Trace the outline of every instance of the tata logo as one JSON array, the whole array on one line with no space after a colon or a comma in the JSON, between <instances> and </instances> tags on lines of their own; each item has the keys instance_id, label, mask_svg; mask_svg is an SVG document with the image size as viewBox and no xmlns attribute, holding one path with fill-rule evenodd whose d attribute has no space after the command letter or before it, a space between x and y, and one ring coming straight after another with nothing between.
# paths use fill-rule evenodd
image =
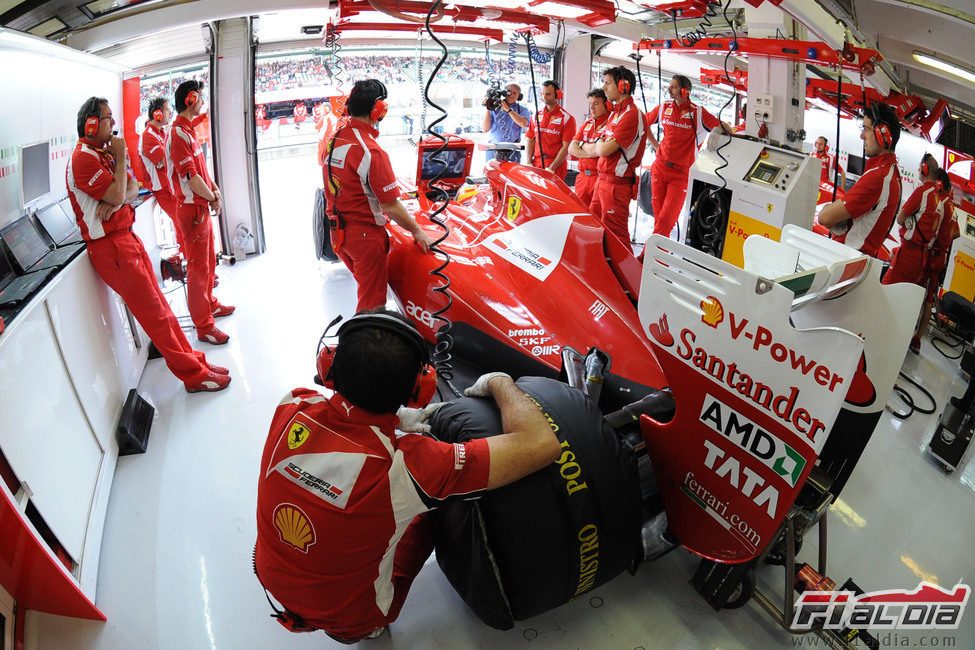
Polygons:
<instances>
[{"instance_id":1,"label":"tata logo","mask_svg":"<svg viewBox=\"0 0 975 650\"><path fill-rule=\"evenodd\" d=\"M765 479L748 467L743 465L735 456L731 455L715 443L706 439L703 442L706 449L705 466L713 471L716 476L724 479L744 496L752 501L758 509L764 507L769 518L774 520L776 516L779 493L772 485L766 485Z\"/></svg>"},{"instance_id":2,"label":"tata logo","mask_svg":"<svg viewBox=\"0 0 975 650\"><path fill-rule=\"evenodd\" d=\"M731 442L777 474L791 487L796 487L807 460L796 450L775 436L765 431L755 423L711 395L706 395L699 419L715 431L723 435Z\"/></svg>"}]
</instances>

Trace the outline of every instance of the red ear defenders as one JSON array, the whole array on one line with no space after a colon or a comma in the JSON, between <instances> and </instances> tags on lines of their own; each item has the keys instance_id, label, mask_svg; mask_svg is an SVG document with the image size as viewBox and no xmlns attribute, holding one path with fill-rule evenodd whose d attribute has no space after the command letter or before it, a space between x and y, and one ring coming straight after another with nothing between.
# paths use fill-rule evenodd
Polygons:
<instances>
[{"instance_id":1,"label":"red ear defenders","mask_svg":"<svg viewBox=\"0 0 975 650\"><path fill-rule=\"evenodd\" d=\"M683 99L685 99L689 98L691 90L682 86L680 89L680 94Z\"/></svg>"},{"instance_id":2,"label":"red ear defenders","mask_svg":"<svg viewBox=\"0 0 975 650\"><path fill-rule=\"evenodd\" d=\"M162 122L163 118L163 112L161 109L157 109L153 111L152 115L152 119L155 121Z\"/></svg>"},{"instance_id":3,"label":"red ear defenders","mask_svg":"<svg viewBox=\"0 0 975 650\"><path fill-rule=\"evenodd\" d=\"M382 121L388 112L388 104L384 101L387 97L387 90L385 86L382 82L377 80L382 89L381 94L377 99L370 112L370 119L376 122Z\"/></svg>"},{"instance_id":4,"label":"red ear defenders","mask_svg":"<svg viewBox=\"0 0 975 650\"><path fill-rule=\"evenodd\" d=\"M873 128L874 134L877 140L884 148L888 149L893 146L893 140L891 132L887 125L879 120L879 112L877 108L877 104L871 104L865 115L871 118L874 125Z\"/></svg>"},{"instance_id":5,"label":"red ear defenders","mask_svg":"<svg viewBox=\"0 0 975 650\"><path fill-rule=\"evenodd\" d=\"M415 329L394 316L383 314L361 314L352 317L340 326L338 331L339 343L344 335L363 328L378 328L395 333L415 350L421 360L421 367L405 405L411 408L419 408L428 405L437 391L437 375L435 369L429 362L429 352L425 341ZM331 368L334 357L334 349L324 345L318 355L316 366L317 372L325 387L334 390L334 380L331 375Z\"/></svg>"},{"instance_id":6,"label":"red ear defenders","mask_svg":"<svg viewBox=\"0 0 975 650\"><path fill-rule=\"evenodd\" d=\"M91 116L86 119L84 127L84 132L86 137L90 138L95 136L98 130L100 122L100 116Z\"/></svg>"},{"instance_id":7,"label":"red ear defenders","mask_svg":"<svg viewBox=\"0 0 975 650\"><path fill-rule=\"evenodd\" d=\"M824 147L823 151L824 153L828 153L829 149L829 146L827 142L824 142Z\"/></svg>"},{"instance_id":8,"label":"red ear defenders","mask_svg":"<svg viewBox=\"0 0 975 650\"><path fill-rule=\"evenodd\" d=\"M186 107L190 107L196 104L199 99L199 91L193 90L188 93L184 101Z\"/></svg>"},{"instance_id":9,"label":"red ear defenders","mask_svg":"<svg viewBox=\"0 0 975 650\"><path fill-rule=\"evenodd\" d=\"M622 78L617 81L617 91L623 94L629 94L631 87L629 81Z\"/></svg>"},{"instance_id":10,"label":"red ear defenders","mask_svg":"<svg viewBox=\"0 0 975 650\"><path fill-rule=\"evenodd\" d=\"M920 166L920 171L923 176L928 176L930 173L930 167L927 161L928 154L926 153L922 159Z\"/></svg>"}]
</instances>

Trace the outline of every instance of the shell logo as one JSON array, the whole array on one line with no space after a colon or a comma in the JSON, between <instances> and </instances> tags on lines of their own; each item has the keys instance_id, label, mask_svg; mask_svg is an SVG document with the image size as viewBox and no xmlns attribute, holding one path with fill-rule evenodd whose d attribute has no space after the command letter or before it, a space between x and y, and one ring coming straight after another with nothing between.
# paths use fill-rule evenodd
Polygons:
<instances>
[{"instance_id":1,"label":"shell logo","mask_svg":"<svg viewBox=\"0 0 975 650\"><path fill-rule=\"evenodd\" d=\"M273 522L279 533L281 541L304 553L308 554L308 548L316 542L317 538L314 528L307 516L301 509L292 504L282 503L275 510L273 514Z\"/></svg>"},{"instance_id":2,"label":"shell logo","mask_svg":"<svg viewBox=\"0 0 975 650\"><path fill-rule=\"evenodd\" d=\"M702 322L713 328L717 328L718 324L724 320L724 313L723 308L719 300L713 296L708 296L706 299L701 301L700 306L703 311Z\"/></svg>"}]
</instances>

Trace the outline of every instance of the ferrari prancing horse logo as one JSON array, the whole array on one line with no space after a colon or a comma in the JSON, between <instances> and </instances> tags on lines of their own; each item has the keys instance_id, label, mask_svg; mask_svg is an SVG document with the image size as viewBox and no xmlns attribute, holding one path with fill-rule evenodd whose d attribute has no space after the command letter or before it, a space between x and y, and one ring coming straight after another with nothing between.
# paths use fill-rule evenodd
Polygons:
<instances>
[{"instance_id":1,"label":"ferrari prancing horse logo","mask_svg":"<svg viewBox=\"0 0 975 650\"><path fill-rule=\"evenodd\" d=\"M512 196L508 198L506 214L507 219L512 222L518 217L522 204L522 202L520 198L516 196Z\"/></svg>"}]
</instances>

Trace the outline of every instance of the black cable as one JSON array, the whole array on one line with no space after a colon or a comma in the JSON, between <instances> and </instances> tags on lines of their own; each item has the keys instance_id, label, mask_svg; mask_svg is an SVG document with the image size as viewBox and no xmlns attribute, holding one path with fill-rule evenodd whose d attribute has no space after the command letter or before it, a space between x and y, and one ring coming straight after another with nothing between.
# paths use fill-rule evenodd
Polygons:
<instances>
[{"instance_id":1,"label":"black cable","mask_svg":"<svg viewBox=\"0 0 975 650\"><path fill-rule=\"evenodd\" d=\"M964 340L959 339L954 344L946 340L939 337L932 337L932 346L945 357L951 360L956 360L962 358L964 351ZM949 354L938 345L939 342L946 345L953 350L962 347L962 350L956 355Z\"/></svg>"},{"instance_id":2,"label":"black cable","mask_svg":"<svg viewBox=\"0 0 975 650\"><path fill-rule=\"evenodd\" d=\"M443 315L452 305L452 297L449 292L451 283L449 277L443 272L451 260L450 256L439 245L449 237L450 231L441 215L445 211L449 197L446 191L435 183L447 173L446 160L437 157L447 149L447 138L432 129L447 118L447 112L430 97L430 89L435 78L448 57L448 51L445 45L435 34L430 26L431 17L443 1L435 0L429 10L424 23L427 33L441 47L442 55L432 70L424 91L424 99L442 115L430 124L427 131L431 136L439 139L442 143L431 155L431 159L439 164L438 173L428 182L433 194L432 202L436 206L433 212L428 215L429 220L443 230L443 234L430 245L429 250L442 259L441 263L428 273L442 281L440 285L433 287L433 291L442 294L445 299L445 305L432 313L432 317L443 324L437 331L433 359L438 376L443 379L457 398L463 394L453 385L452 352L453 345L452 322Z\"/></svg>"},{"instance_id":3,"label":"black cable","mask_svg":"<svg viewBox=\"0 0 975 650\"><path fill-rule=\"evenodd\" d=\"M708 28L713 26L710 19L716 15L716 9L714 4L709 3L708 7L702 19L697 26L682 36L678 33L677 24L677 10L671 12L675 34L675 38L683 47L692 47L703 38L708 35ZM725 14L726 20L733 30L735 29ZM727 12L727 4L724 11Z\"/></svg>"},{"instance_id":4,"label":"black cable","mask_svg":"<svg viewBox=\"0 0 975 650\"><path fill-rule=\"evenodd\" d=\"M927 400L931 402L932 406L928 409L917 406L913 397L905 388L899 385L895 384L892 390L908 406L909 410L905 412L899 412L893 409L889 404L885 406L892 416L899 419L907 419L916 412L927 415L932 414L937 410L937 403L931 394L922 386L903 372L899 372L899 376L914 386L923 393Z\"/></svg>"},{"instance_id":5,"label":"black cable","mask_svg":"<svg viewBox=\"0 0 975 650\"><path fill-rule=\"evenodd\" d=\"M540 126L539 109L536 85L533 63L534 57L531 53L533 47L531 34L530 31L524 33L527 48L529 52L529 66L533 97L535 110L536 142L541 160L542 169L546 168L544 151L542 145L541 131ZM529 159L526 164L532 164ZM538 61L544 63L548 61Z\"/></svg>"}]
</instances>

